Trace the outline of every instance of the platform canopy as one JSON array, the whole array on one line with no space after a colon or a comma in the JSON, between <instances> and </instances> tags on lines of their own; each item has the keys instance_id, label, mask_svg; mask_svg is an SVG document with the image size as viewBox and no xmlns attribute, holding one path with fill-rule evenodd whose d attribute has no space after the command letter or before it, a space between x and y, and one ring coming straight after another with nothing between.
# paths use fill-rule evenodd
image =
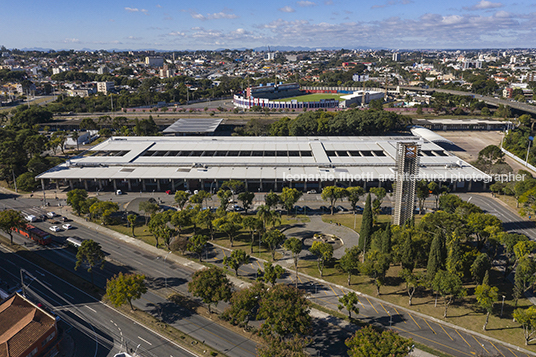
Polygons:
<instances>
[{"instance_id":1,"label":"platform canopy","mask_svg":"<svg viewBox=\"0 0 536 357\"><path fill-rule=\"evenodd\" d=\"M212 133L216 130L223 120L222 118L181 118L171 125L162 131L165 134L177 134L208 133Z\"/></svg>"}]
</instances>

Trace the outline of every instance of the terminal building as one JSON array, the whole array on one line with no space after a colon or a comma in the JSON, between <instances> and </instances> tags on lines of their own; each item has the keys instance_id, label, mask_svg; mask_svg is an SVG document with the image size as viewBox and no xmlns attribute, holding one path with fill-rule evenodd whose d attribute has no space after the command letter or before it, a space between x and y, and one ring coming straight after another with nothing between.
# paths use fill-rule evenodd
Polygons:
<instances>
[{"instance_id":1,"label":"terminal building","mask_svg":"<svg viewBox=\"0 0 536 357\"><path fill-rule=\"evenodd\" d=\"M432 180L451 186L451 190L477 190L486 186L482 182L490 179L490 177L436 144L423 138L414 136L355 137L345 136L329 137L277 137L154 136L150 137L113 137L99 144L82 154L37 176L43 185L48 182L61 183L91 191L102 190L118 190L138 192L196 189L215 191L227 180L242 180L249 191L280 191L284 187L292 187L302 190L319 190L328 185L372 187L379 186L390 188L397 178L396 154L398 142L418 142L421 148L419 162L419 179Z\"/></svg>"}]
</instances>

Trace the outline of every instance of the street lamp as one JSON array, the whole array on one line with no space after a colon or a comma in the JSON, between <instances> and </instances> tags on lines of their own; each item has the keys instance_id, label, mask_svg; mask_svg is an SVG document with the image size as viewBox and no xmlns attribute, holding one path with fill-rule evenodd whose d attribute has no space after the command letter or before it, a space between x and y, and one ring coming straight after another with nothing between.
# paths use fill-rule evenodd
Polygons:
<instances>
[{"instance_id":1,"label":"street lamp","mask_svg":"<svg viewBox=\"0 0 536 357\"><path fill-rule=\"evenodd\" d=\"M163 260L164 262L164 264L166 260L169 255L170 254L172 253L170 250ZM167 289L167 276L164 276L165 280L165 286Z\"/></svg>"},{"instance_id":2,"label":"street lamp","mask_svg":"<svg viewBox=\"0 0 536 357\"><path fill-rule=\"evenodd\" d=\"M528 161L529 155L531 144L532 143L534 138L533 136L529 136L529 141L527 151L525 163L525 166L528 166Z\"/></svg>"},{"instance_id":3,"label":"street lamp","mask_svg":"<svg viewBox=\"0 0 536 357\"><path fill-rule=\"evenodd\" d=\"M503 297L502 301L501 312L500 317L504 316L503 315L504 303L505 299L505 295L502 295L502 299Z\"/></svg>"}]
</instances>

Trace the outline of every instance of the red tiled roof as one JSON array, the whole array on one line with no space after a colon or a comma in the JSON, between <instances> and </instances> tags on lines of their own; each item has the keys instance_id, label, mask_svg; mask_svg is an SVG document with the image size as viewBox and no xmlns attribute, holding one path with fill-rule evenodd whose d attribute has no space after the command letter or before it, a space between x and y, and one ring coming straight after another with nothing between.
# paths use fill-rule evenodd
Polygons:
<instances>
[{"instance_id":1,"label":"red tiled roof","mask_svg":"<svg viewBox=\"0 0 536 357\"><path fill-rule=\"evenodd\" d=\"M19 357L31 346L42 337L49 334L51 329L55 327L55 319L24 298L17 294L0 305L0 357Z\"/></svg>"}]
</instances>

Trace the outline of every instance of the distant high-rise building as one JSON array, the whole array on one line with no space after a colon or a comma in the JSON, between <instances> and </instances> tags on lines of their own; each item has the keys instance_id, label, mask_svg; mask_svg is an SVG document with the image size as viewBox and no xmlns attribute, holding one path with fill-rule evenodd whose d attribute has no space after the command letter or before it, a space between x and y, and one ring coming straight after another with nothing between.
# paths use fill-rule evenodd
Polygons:
<instances>
[{"instance_id":1,"label":"distant high-rise building","mask_svg":"<svg viewBox=\"0 0 536 357\"><path fill-rule=\"evenodd\" d=\"M400 53L393 53L392 57L392 61L398 62L399 60L400 62Z\"/></svg>"},{"instance_id":2,"label":"distant high-rise building","mask_svg":"<svg viewBox=\"0 0 536 357\"><path fill-rule=\"evenodd\" d=\"M97 82L97 92L101 92L107 95L110 90L114 89L114 82L112 81L108 81L110 82Z\"/></svg>"},{"instance_id":3,"label":"distant high-rise building","mask_svg":"<svg viewBox=\"0 0 536 357\"><path fill-rule=\"evenodd\" d=\"M145 59L145 64L150 67L162 67L164 62L163 58L162 57L158 57L148 56Z\"/></svg>"},{"instance_id":4,"label":"distant high-rise building","mask_svg":"<svg viewBox=\"0 0 536 357\"><path fill-rule=\"evenodd\" d=\"M416 190L416 183L419 166L419 157L420 145L416 142L398 142L396 160L397 166L397 170L394 220L393 224L400 225L404 224L413 217L414 205Z\"/></svg>"}]
</instances>

